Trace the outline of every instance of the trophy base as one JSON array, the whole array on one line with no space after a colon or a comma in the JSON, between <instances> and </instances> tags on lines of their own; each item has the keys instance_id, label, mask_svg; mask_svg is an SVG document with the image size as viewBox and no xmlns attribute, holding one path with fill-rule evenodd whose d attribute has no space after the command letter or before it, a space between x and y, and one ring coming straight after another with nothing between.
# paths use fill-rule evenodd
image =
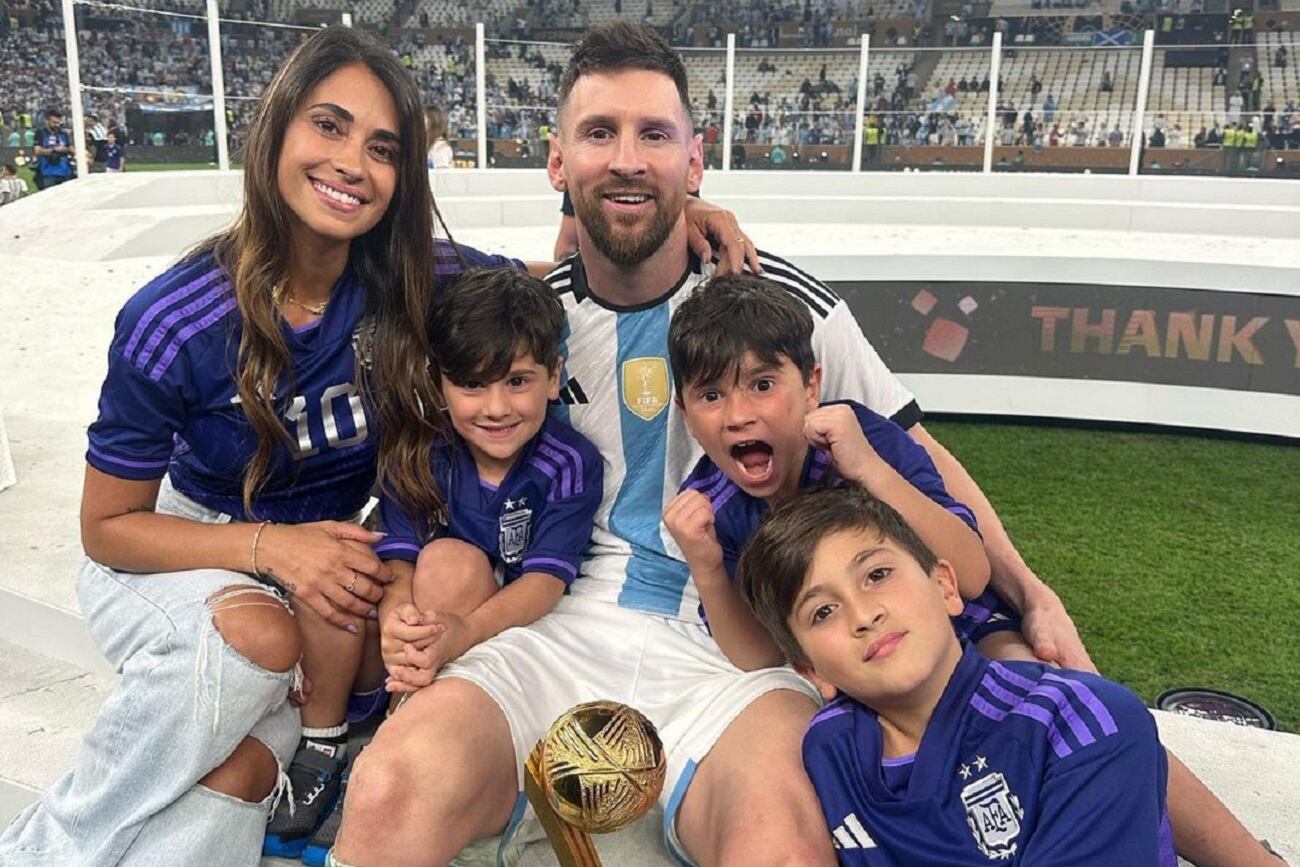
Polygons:
<instances>
[{"instance_id":1,"label":"trophy base","mask_svg":"<svg viewBox=\"0 0 1300 867\"><path fill-rule=\"evenodd\" d=\"M542 784L541 767L543 743L539 742L534 748L525 764L525 793L545 831L561 867L602 867L600 857L593 843L591 835L562 820L551 807Z\"/></svg>"}]
</instances>

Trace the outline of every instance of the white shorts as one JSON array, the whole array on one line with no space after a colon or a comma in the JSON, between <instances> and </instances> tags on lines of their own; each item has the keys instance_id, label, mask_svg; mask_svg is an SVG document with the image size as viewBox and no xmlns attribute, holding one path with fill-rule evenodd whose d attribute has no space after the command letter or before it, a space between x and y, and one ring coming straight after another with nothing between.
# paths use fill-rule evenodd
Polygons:
<instances>
[{"instance_id":1,"label":"white shorts","mask_svg":"<svg viewBox=\"0 0 1300 867\"><path fill-rule=\"evenodd\" d=\"M482 689L501 709L509 723L522 792L524 761L560 714L580 703L603 699L626 703L646 715L656 725L666 753L667 773L661 800L665 844L680 861L688 863L675 833L675 816L696 768L733 720L752 702L769 691L784 689L800 692L820 705L821 699L811 683L788 667L742 672L727 660L703 626L565 595L553 611L528 626L509 629L470 650L438 675L468 680ZM525 812L521 801L501 844L509 846Z\"/></svg>"}]
</instances>

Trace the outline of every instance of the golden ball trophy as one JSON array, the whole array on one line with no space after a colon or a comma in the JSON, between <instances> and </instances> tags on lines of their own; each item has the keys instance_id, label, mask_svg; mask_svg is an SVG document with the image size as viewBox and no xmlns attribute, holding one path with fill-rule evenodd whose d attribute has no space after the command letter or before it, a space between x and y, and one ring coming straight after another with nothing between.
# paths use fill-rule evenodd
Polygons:
<instances>
[{"instance_id":1,"label":"golden ball trophy","mask_svg":"<svg viewBox=\"0 0 1300 867\"><path fill-rule=\"evenodd\" d=\"M657 730L645 716L629 706L610 701L596 701L575 706L557 719L543 739L536 744L525 765L525 790L562 867L602 867L591 835L616 831L646 814L658 798L665 780L665 755Z\"/></svg>"}]
</instances>

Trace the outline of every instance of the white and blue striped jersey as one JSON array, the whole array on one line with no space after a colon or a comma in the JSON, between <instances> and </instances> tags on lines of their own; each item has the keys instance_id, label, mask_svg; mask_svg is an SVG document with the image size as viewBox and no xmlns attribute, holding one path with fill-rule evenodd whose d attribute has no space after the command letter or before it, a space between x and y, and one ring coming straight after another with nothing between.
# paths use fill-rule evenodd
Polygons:
<instances>
[{"instance_id":1,"label":"white and blue striped jersey","mask_svg":"<svg viewBox=\"0 0 1300 867\"><path fill-rule=\"evenodd\" d=\"M699 598L682 555L661 521L661 514L702 454L674 401L667 346L669 323L675 308L709 275L694 257L678 282L654 302L621 308L591 294L579 254L560 264L547 278L564 303L567 319L561 354L565 359L559 402L551 412L593 442L604 457L604 496L596 515L590 549L572 593L655 614L699 623ZM865 337L846 304L822 283L775 256L759 252L765 276L784 287L807 305L814 319L814 351L823 368L822 396L826 399L853 399L908 429L922 417L913 396L886 367Z\"/></svg>"}]
</instances>

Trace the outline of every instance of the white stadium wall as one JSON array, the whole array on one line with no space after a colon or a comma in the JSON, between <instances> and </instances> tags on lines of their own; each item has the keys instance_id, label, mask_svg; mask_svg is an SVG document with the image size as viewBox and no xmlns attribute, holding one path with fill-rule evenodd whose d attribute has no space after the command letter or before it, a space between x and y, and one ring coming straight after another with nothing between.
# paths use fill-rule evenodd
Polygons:
<instances>
[{"instance_id":1,"label":"white stadium wall","mask_svg":"<svg viewBox=\"0 0 1300 867\"><path fill-rule=\"evenodd\" d=\"M733 209L758 243L821 278L846 298L889 365L909 383L927 411L1155 424L1300 438L1300 183L1271 180L1091 175L1014 174L714 172L705 175L705 197ZM85 254L110 259L172 254L225 222L240 199L239 173L197 172L118 181L93 208L132 215L131 232L116 232ZM457 170L432 176L438 205L458 240L528 258L548 259L560 200L540 170Z\"/></svg>"}]
</instances>

